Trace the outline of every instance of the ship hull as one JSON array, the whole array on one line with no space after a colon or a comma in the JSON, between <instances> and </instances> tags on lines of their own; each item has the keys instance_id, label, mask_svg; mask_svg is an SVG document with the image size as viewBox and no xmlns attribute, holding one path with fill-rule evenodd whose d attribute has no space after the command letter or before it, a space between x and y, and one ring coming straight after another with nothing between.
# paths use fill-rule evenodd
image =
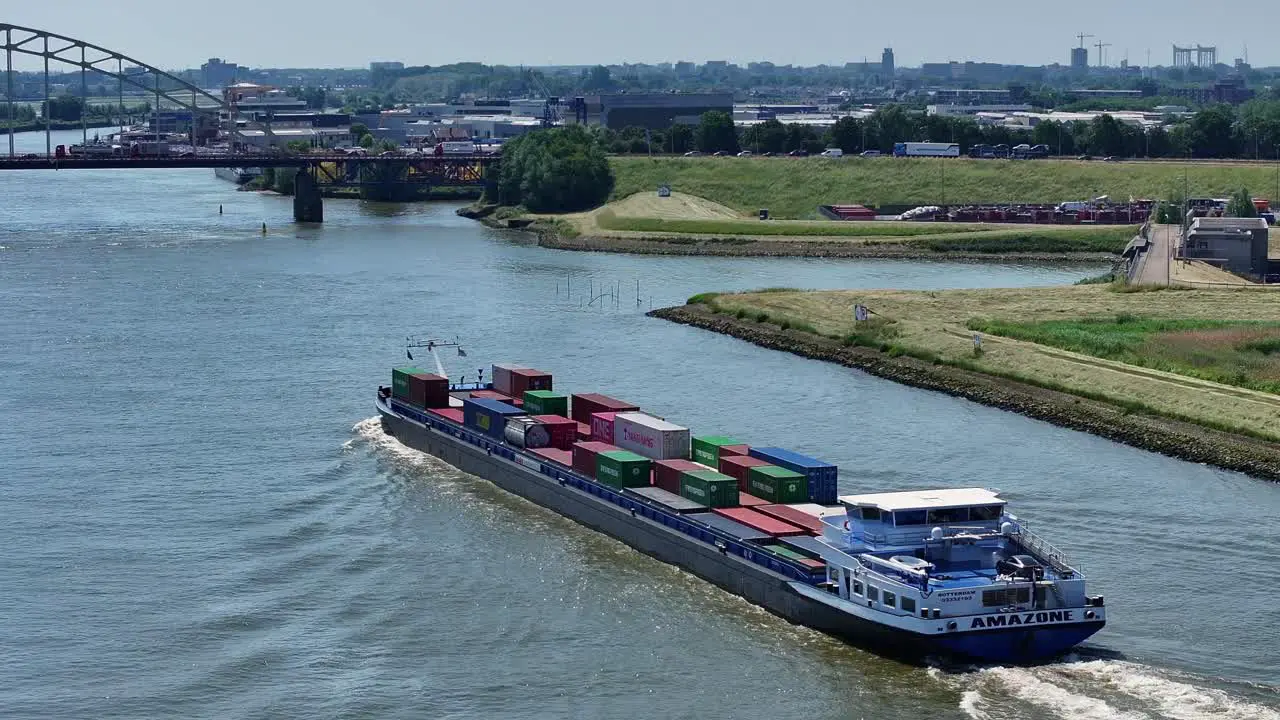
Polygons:
<instances>
[{"instance_id":1,"label":"ship hull","mask_svg":"<svg viewBox=\"0 0 1280 720\"><path fill-rule=\"evenodd\" d=\"M1063 653L1097 631L1101 623L943 635L924 635L873 622L834 606L807 587L798 590L793 579L686 536L658 523L455 437L401 416L381 401L378 405L384 430L405 445L438 458L463 471L489 481L499 487L618 540L647 555L676 566L764 608L790 622L833 635L859 647L911 662L934 658L991 663L1024 663L1044 660Z\"/></svg>"}]
</instances>

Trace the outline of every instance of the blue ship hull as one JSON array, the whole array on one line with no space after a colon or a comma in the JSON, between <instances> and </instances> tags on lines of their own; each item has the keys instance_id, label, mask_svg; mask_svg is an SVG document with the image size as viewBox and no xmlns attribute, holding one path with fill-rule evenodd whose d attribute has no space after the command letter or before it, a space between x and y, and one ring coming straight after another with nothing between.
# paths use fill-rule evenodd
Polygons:
<instances>
[{"instance_id":1,"label":"blue ship hull","mask_svg":"<svg viewBox=\"0 0 1280 720\"><path fill-rule=\"evenodd\" d=\"M982 633L970 633L940 636L933 639L943 655L968 657L995 664L1022 664L1057 657L1083 642L1101 629L1103 622L1021 630L1005 630Z\"/></svg>"}]
</instances>

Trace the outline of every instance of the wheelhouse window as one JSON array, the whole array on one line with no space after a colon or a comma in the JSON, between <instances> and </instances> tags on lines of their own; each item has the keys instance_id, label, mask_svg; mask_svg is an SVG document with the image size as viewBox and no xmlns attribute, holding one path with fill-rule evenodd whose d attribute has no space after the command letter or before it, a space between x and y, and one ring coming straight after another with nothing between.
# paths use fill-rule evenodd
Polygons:
<instances>
[{"instance_id":1,"label":"wheelhouse window","mask_svg":"<svg viewBox=\"0 0 1280 720\"><path fill-rule=\"evenodd\" d=\"M941 524L969 522L969 508L946 508L944 509L936 509L928 511L927 518L927 523L932 525Z\"/></svg>"},{"instance_id":2,"label":"wheelhouse window","mask_svg":"<svg viewBox=\"0 0 1280 720\"><path fill-rule=\"evenodd\" d=\"M909 613L914 613L916 610L916 602L913 598L904 596L900 600L900 609Z\"/></svg>"},{"instance_id":3,"label":"wheelhouse window","mask_svg":"<svg viewBox=\"0 0 1280 720\"><path fill-rule=\"evenodd\" d=\"M969 508L970 521L994 521L999 519L1002 513L1003 507L999 505L991 506L979 506Z\"/></svg>"},{"instance_id":4,"label":"wheelhouse window","mask_svg":"<svg viewBox=\"0 0 1280 720\"><path fill-rule=\"evenodd\" d=\"M880 508L868 507L861 507L861 519L865 521L873 521L878 522L882 520L882 514Z\"/></svg>"},{"instance_id":5,"label":"wheelhouse window","mask_svg":"<svg viewBox=\"0 0 1280 720\"><path fill-rule=\"evenodd\" d=\"M1003 607L1011 605L1026 604L1030 602L1030 588L1026 587L987 590L983 592L983 607Z\"/></svg>"},{"instance_id":6,"label":"wheelhouse window","mask_svg":"<svg viewBox=\"0 0 1280 720\"><path fill-rule=\"evenodd\" d=\"M878 601L879 597L879 592L877 588L873 586L868 585L866 589L866 596L868 600L874 601Z\"/></svg>"},{"instance_id":7,"label":"wheelhouse window","mask_svg":"<svg viewBox=\"0 0 1280 720\"><path fill-rule=\"evenodd\" d=\"M898 511L894 513L894 526L901 526L922 525L927 523L927 515L925 510L912 510L910 511Z\"/></svg>"},{"instance_id":8,"label":"wheelhouse window","mask_svg":"<svg viewBox=\"0 0 1280 720\"><path fill-rule=\"evenodd\" d=\"M896 594L886 590L883 594L883 604L887 607L896 607Z\"/></svg>"}]
</instances>

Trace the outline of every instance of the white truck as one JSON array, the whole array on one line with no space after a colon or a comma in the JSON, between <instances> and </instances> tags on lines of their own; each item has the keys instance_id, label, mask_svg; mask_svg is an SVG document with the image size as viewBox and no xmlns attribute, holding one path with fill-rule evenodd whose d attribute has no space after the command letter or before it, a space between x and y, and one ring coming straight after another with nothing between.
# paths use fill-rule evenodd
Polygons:
<instances>
[{"instance_id":1,"label":"white truck","mask_svg":"<svg viewBox=\"0 0 1280 720\"><path fill-rule=\"evenodd\" d=\"M835 158L839 158L843 156L843 150L839 148L827 148L819 155L822 157Z\"/></svg>"},{"instance_id":2,"label":"white truck","mask_svg":"<svg viewBox=\"0 0 1280 720\"><path fill-rule=\"evenodd\" d=\"M960 146L956 143L908 142L903 143L895 143L893 154L897 157L960 157Z\"/></svg>"}]
</instances>

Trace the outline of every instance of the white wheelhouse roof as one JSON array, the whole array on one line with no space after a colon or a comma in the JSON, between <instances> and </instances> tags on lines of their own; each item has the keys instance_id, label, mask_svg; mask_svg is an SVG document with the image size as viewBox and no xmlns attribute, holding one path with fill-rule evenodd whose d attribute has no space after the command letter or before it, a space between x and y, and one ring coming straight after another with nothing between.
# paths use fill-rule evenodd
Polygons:
<instances>
[{"instance_id":1,"label":"white wheelhouse roof","mask_svg":"<svg viewBox=\"0 0 1280 720\"><path fill-rule=\"evenodd\" d=\"M938 509L978 506L1003 505L1007 503L995 493L981 488L955 488L949 489L925 490L840 496L839 500L846 505L862 507L873 507L885 512Z\"/></svg>"}]
</instances>

